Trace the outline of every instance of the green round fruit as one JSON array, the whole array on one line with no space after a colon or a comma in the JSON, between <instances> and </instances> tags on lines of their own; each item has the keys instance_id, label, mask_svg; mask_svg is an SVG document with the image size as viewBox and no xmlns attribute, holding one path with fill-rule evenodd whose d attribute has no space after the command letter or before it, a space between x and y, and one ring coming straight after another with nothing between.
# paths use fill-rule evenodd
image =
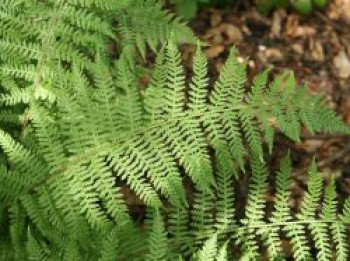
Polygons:
<instances>
[{"instance_id":1,"label":"green round fruit","mask_svg":"<svg viewBox=\"0 0 350 261\"><path fill-rule=\"evenodd\" d=\"M328 0L313 0L313 3L315 7L319 8L323 8L328 4Z\"/></svg>"},{"instance_id":2,"label":"green round fruit","mask_svg":"<svg viewBox=\"0 0 350 261\"><path fill-rule=\"evenodd\" d=\"M310 14L313 8L312 4L312 0L292 0L291 3L294 9L301 14L305 15Z\"/></svg>"}]
</instances>

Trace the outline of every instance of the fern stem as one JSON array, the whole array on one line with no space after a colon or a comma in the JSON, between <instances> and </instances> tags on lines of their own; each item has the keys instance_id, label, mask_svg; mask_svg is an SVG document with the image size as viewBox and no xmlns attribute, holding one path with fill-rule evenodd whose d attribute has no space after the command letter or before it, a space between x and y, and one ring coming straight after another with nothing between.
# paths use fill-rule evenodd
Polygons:
<instances>
[{"instance_id":1,"label":"fern stem","mask_svg":"<svg viewBox=\"0 0 350 261\"><path fill-rule=\"evenodd\" d=\"M57 24L60 18L62 12L62 8L65 0L61 0L58 4L58 6L57 10L54 15L51 19L48 28L47 33L47 37L44 38L42 42L43 50L41 53L41 56L38 63L37 70L37 71L34 77L34 82L33 86L34 86L33 92L34 92L39 89L40 85L41 78L44 71L46 62L47 62L52 45L52 39L53 41L55 35L56 29L58 26ZM32 114L31 110L29 110L24 118L22 126L22 132L26 127L29 121L32 116Z\"/></svg>"},{"instance_id":2,"label":"fern stem","mask_svg":"<svg viewBox=\"0 0 350 261\"><path fill-rule=\"evenodd\" d=\"M315 220L309 219L311 220L302 220L298 221L282 222L271 223L267 224L261 223L256 222L256 226L255 224L251 225L249 223L243 227L246 229L259 229L267 227L276 227L292 225L305 224L325 223L334 224L332 223L337 223L346 224L350 223L350 222L340 222L340 221L336 219L330 220Z\"/></svg>"}]
</instances>

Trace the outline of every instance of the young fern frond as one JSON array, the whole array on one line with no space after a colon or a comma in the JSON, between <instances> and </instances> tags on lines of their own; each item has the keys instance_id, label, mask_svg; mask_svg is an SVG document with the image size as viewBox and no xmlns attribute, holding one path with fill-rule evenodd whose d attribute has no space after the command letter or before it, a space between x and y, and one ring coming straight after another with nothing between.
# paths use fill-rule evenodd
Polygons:
<instances>
[{"instance_id":1,"label":"young fern frond","mask_svg":"<svg viewBox=\"0 0 350 261\"><path fill-rule=\"evenodd\" d=\"M99 257L98 261L107 261L116 260L118 257L118 250L120 246L120 238L119 232L117 227L116 227L108 233L102 244L102 248L100 257Z\"/></svg>"}]
</instances>

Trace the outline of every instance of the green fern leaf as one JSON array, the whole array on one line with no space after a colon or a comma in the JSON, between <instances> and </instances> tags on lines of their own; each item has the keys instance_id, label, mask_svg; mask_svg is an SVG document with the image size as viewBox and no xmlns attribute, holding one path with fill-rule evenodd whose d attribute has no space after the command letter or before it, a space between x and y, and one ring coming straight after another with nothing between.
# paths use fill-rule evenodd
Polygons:
<instances>
[{"instance_id":1,"label":"green fern leaf","mask_svg":"<svg viewBox=\"0 0 350 261\"><path fill-rule=\"evenodd\" d=\"M159 261L163 260L167 260L166 259L168 252L167 232L165 230L164 224L161 217L159 212L156 210L152 214L153 218L151 224L150 234L148 238L148 243L149 253L147 256L146 260L150 260L154 261L159 260Z\"/></svg>"}]
</instances>

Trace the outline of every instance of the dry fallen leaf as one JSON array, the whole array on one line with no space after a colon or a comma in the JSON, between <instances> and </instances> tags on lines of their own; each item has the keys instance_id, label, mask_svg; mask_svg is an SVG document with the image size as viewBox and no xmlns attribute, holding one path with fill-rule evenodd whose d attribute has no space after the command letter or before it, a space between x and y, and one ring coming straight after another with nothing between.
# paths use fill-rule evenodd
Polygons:
<instances>
[{"instance_id":1,"label":"dry fallen leaf","mask_svg":"<svg viewBox=\"0 0 350 261\"><path fill-rule=\"evenodd\" d=\"M310 40L310 44L311 56L313 60L318 61L320 62L325 60L325 56L323 46L320 40L319 39L315 39L311 38Z\"/></svg>"},{"instance_id":2,"label":"dry fallen leaf","mask_svg":"<svg viewBox=\"0 0 350 261\"><path fill-rule=\"evenodd\" d=\"M219 34L217 29L216 28L213 28L209 29L204 35L203 34L201 38L204 40L209 40L213 38L214 36L215 38L215 35Z\"/></svg>"},{"instance_id":3,"label":"dry fallen leaf","mask_svg":"<svg viewBox=\"0 0 350 261\"><path fill-rule=\"evenodd\" d=\"M220 12L213 12L210 17L210 21L211 27L217 27L222 21L222 13Z\"/></svg>"},{"instance_id":4,"label":"dry fallen leaf","mask_svg":"<svg viewBox=\"0 0 350 261\"><path fill-rule=\"evenodd\" d=\"M292 36L292 38L295 34L295 30L296 31L299 25L299 16L292 14L287 17L286 28L286 32L288 36Z\"/></svg>"},{"instance_id":5,"label":"dry fallen leaf","mask_svg":"<svg viewBox=\"0 0 350 261\"><path fill-rule=\"evenodd\" d=\"M340 78L345 78L343 79L350 77L350 61L347 55L344 50L341 50L338 54L338 55L333 58L333 63L337 72L337 73Z\"/></svg>"},{"instance_id":6,"label":"dry fallen leaf","mask_svg":"<svg viewBox=\"0 0 350 261\"><path fill-rule=\"evenodd\" d=\"M324 142L323 140L315 140L309 139L311 140L306 140L303 144L304 148L306 152L313 153L317 151L317 150L321 148Z\"/></svg>"},{"instance_id":7,"label":"dry fallen leaf","mask_svg":"<svg viewBox=\"0 0 350 261\"><path fill-rule=\"evenodd\" d=\"M215 58L219 56L224 50L225 49L223 45L214 45L216 46L212 46L205 50L205 53L208 58Z\"/></svg>"},{"instance_id":8,"label":"dry fallen leaf","mask_svg":"<svg viewBox=\"0 0 350 261\"><path fill-rule=\"evenodd\" d=\"M314 27L308 26L298 26L295 31L293 37L303 37L312 36L316 35L316 31Z\"/></svg>"},{"instance_id":9,"label":"dry fallen leaf","mask_svg":"<svg viewBox=\"0 0 350 261\"><path fill-rule=\"evenodd\" d=\"M270 48L266 50L265 54L268 61L279 61L284 59L284 57L281 51L281 50L274 48Z\"/></svg>"},{"instance_id":10,"label":"dry fallen leaf","mask_svg":"<svg viewBox=\"0 0 350 261\"><path fill-rule=\"evenodd\" d=\"M299 16L295 15L289 15L287 19L286 25L286 29L287 35L293 38L303 37L312 36L316 34L316 31L314 27L310 26L300 26L299 23Z\"/></svg>"},{"instance_id":11,"label":"dry fallen leaf","mask_svg":"<svg viewBox=\"0 0 350 261\"><path fill-rule=\"evenodd\" d=\"M213 45L219 45L223 43L224 39L220 31L216 28L211 28L213 29L208 30L205 35L202 36L202 40L204 40L208 42Z\"/></svg>"},{"instance_id":12,"label":"dry fallen leaf","mask_svg":"<svg viewBox=\"0 0 350 261\"><path fill-rule=\"evenodd\" d=\"M346 1L346 3L343 7L342 9L343 11L342 16L344 20L348 23L350 23L350 1L348 1L350 0Z\"/></svg>"},{"instance_id":13,"label":"dry fallen leaf","mask_svg":"<svg viewBox=\"0 0 350 261\"><path fill-rule=\"evenodd\" d=\"M219 28L219 29L223 34L227 36L228 40L227 40L226 44L235 44L241 42L243 39L243 35L240 29L234 25L226 23L223 23Z\"/></svg>"},{"instance_id":14,"label":"dry fallen leaf","mask_svg":"<svg viewBox=\"0 0 350 261\"><path fill-rule=\"evenodd\" d=\"M350 96L346 98L344 103L342 105L341 109L342 115L344 115L345 120L349 125L350 123Z\"/></svg>"},{"instance_id":15,"label":"dry fallen leaf","mask_svg":"<svg viewBox=\"0 0 350 261\"><path fill-rule=\"evenodd\" d=\"M341 17L341 12L342 12L340 7L341 3L339 2L344 0L334 0L331 4L330 2L329 8L328 15L330 19L337 20Z\"/></svg>"},{"instance_id":16,"label":"dry fallen leaf","mask_svg":"<svg viewBox=\"0 0 350 261\"><path fill-rule=\"evenodd\" d=\"M332 46L332 49L337 52L339 52L341 50L342 46L340 43L339 38L336 32L332 30L333 31L328 31L329 37L328 35L329 42Z\"/></svg>"},{"instance_id":17,"label":"dry fallen leaf","mask_svg":"<svg viewBox=\"0 0 350 261\"><path fill-rule=\"evenodd\" d=\"M330 4L329 11L329 17L332 19L336 20L341 19L345 22L350 24L350 0L335 0Z\"/></svg>"},{"instance_id":18,"label":"dry fallen leaf","mask_svg":"<svg viewBox=\"0 0 350 261\"><path fill-rule=\"evenodd\" d=\"M224 43L224 39L223 35L218 33L219 34L214 35L214 36L210 41L211 44L214 45L220 45Z\"/></svg>"},{"instance_id":19,"label":"dry fallen leaf","mask_svg":"<svg viewBox=\"0 0 350 261\"><path fill-rule=\"evenodd\" d=\"M287 15L284 9L280 9L276 11L275 11L273 15L272 23L271 27L270 36L272 38L280 38L281 36L282 22L287 16Z\"/></svg>"},{"instance_id":20,"label":"dry fallen leaf","mask_svg":"<svg viewBox=\"0 0 350 261\"><path fill-rule=\"evenodd\" d=\"M293 51L297 53L298 54L302 54L304 53L304 49L302 44L300 43L294 43L291 47Z\"/></svg>"}]
</instances>

